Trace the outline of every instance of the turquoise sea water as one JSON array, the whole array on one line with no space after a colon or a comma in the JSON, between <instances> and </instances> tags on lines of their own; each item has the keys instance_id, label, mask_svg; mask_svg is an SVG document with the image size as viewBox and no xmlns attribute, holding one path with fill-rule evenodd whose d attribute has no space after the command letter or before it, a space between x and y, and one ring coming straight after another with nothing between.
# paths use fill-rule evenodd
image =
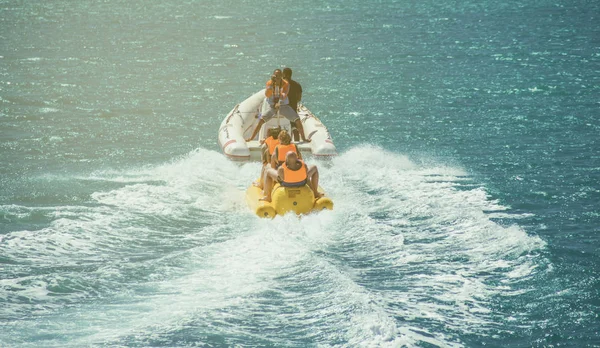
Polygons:
<instances>
[{"instance_id":1,"label":"turquoise sea water","mask_svg":"<svg viewBox=\"0 0 600 348\"><path fill-rule=\"evenodd\" d=\"M0 1L0 347L600 347L600 111L600 3L589 1L280 1L86 1ZM216 144L218 125L231 108L262 87L274 67L290 66L304 90L304 103L327 125L340 154L330 162L319 162L322 185L335 202L335 210L299 219L289 216L260 221L245 207L244 191L260 170L259 164L228 162Z\"/></svg>"}]
</instances>

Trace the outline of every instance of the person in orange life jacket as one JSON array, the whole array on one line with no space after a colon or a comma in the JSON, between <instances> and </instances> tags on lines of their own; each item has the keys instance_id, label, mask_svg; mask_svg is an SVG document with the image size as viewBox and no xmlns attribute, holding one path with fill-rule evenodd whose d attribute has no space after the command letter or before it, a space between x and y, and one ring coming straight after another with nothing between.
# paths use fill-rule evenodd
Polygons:
<instances>
[{"instance_id":1,"label":"person in orange life jacket","mask_svg":"<svg viewBox=\"0 0 600 348\"><path fill-rule=\"evenodd\" d=\"M289 106L298 114L298 104L302 98L302 86L296 81L292 79L292 69L288 67L283 69L283 79L289 83L289 90L288 94ZM297 141L300 139L299 128L304 135L303 125L300 120L300 128L297 127L295 122L291 124L291 131L293 135L293 139Z\"/></svg>"},{"instance_id":2,"label":"person in orange life jacket","mask_svg":"<svg viewBox=\"0 0 600 348\"><path fill-rule=\"evenodd\" d=\"M290 151L294 151L300 159L303 159L296 145L291 143L291 137L286 130L281 130L277 137L280 142L274 148L273 154L270 157L270 164L264 165L261 171L260 181L252 183L256 186L262 188L267 179L267 169L271 168L274 169L278 169L285 161L285 154Z\"/></svg>"},{"instance_id":3,"label":"person in orange life jacket","mask_svg":"<svg viewBox=\"0 0 600 348\"><path fill-rule=\"evenodd\" d=\"M309 167L301 160L300 160L295 152L289 151L286 155L285 163L277 170L270 168L267 169L267 173L264 190L265 197L258 199L264 201L271 202L272 199L271 194L272 189L276 180L280 182L281 186L288 187L301 187L308 183L314 195L315 199L322 197L322 193L318 192L318 187L319 175L317 167L313 165Z\"/></svg>"},{"instance_id":4,"label":"person in orange life jacket","mask_svg":"<svg viewBox=\"0 0 600 348\"><path fill-rule=\"evenodd\" d=\"M278 136L281 131L280 127L275 127L268 130L269 137L265 139L260 141L261 144L267 144L262 152L262 156L263 164L270 163L272 154L273 155L275 148L280 142Z\"/></svg>"},{"instance_id":5,"label":"person in orange life jacket","mask_svg":"<svg viewBox=\"0 0 600 348\"><path fill-rule=\"evenodd\" d=\"M272 156L271 157L271 167L275 169L279 168L285 161L285 157L288 151L293 151L297 154L299 159L303 159L296 145L291 143L291 136L286 130L282 130L278 136L280 144L276 146Z\"/></svg>"},{"instance_id":6,"label":"person in orange life jacket","mask_svg":"<svg viewBox=\"0 0 600 348\"><path fill-rule=\"evenodd\" d=\"M281 129L277 127L269 129L269 137L261 141L261 144L266 144L266 146L262 152L262 161L263 165L260 176L258 181L253 182L253 185L261 188L262 190L264 179L263 180L265 169L271 161L271 156L272 156L276 146L279 145L279 141L278 137Z\"/></svg>"},{"instance_id":7,"label":"person in orange life jacket","mask_svg":"<svg viewBox=\"0 0 600 348\"><path fill-rule=\"evenodd\" d=\"M301 123L297 113L289 106L288 94L289 88L289 83L282 79L282 71L276 68L269 81L267 81L265 91L265 99L262 104L262 108L259 121L252 134L249 138L245 139L247 142L252 140L259 131L263 124L275 116L278 112L290 121L301 127ZM305 139L303 131L301 135L304 142L309 142L310 140Z\"/></svg>"}]
</instances>

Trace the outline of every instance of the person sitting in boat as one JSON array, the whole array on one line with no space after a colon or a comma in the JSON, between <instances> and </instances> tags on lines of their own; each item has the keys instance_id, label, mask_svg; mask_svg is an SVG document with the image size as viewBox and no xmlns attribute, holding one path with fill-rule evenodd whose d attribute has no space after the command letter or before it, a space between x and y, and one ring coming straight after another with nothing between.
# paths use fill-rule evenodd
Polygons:
<instances>
[{"instance_id":1,"label":"person sitting in boat","mask_svg":"<svg viewBox=\"0 0 600 348\"><path fill-rule=\"evenodd\" d=\"M314 164L309 167L303 162L293 150L286 153L285 161L279 169L268 168L266 171L267 174L263 191L265 196L259 199L260 200L270 202L272 199L271 194L275 181L279 182L282 187L300 187L305 185L308 183L314 195L315 199L322 197L322 193L318 192L318 187L319 175L317 167Z\"/></svg>"},{"instance_id":2,"label":"person sitting in boat","mask_svg":"<svg viewBox=\"0 0 600 348\"><path fill-rule=\"evenodd\" d=\"M286 154L290 151L292 151L296 153L299 159L303 159L302 158L301 154L296 144L291 143L291 135L285 130L283 130L278 134L279 144L275 146L273 154L270 162L272 168L277 169L284 163L286 158Z\"/></svg>"},{"instance_id":3,"label":"person sitting in boat","mask_svg":"<svg viewBox=\"0 0 600 348\"><path fill-rule=\"evenodd\" d=\"M301 135L302 141L309 142L305 137L301 121L297 113L289 105L288 93L289 91L289 83L282 78L282 71L279 69L275 69L271 78L266 84L265 95L265 100L263 104L259 121L253 132L251 137L245 139L247 142L252 140L256 136L263 124L275 116L278 112L290 121L295 124Z\"/></svg>"}]
</instances>

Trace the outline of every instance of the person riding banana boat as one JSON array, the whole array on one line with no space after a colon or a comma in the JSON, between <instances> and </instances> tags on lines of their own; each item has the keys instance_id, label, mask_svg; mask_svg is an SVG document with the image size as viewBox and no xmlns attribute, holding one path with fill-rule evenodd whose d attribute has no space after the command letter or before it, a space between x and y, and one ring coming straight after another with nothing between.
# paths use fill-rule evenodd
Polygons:
<instances>
[{"instance_id":1,"label":"person riding banana boat","mask_svg":"<svg viewBox=\"0 0 600 348\"><path fill-rule=\"evenodd\" d=\"M261 141L261 146L262 144L266 145L262 156L263 160L263 164L271 163L271 157L275 150L276 146L280 144L279 135L281 128L276 128L272 128L268 130L269 137Z\"/></svg>"},{"instance_id":2,"label":"person riding banana boat","mask_svg":"<svg viewBox=\"0 0 600 348\"><path fill-rule=\"evenodd\" d=\"M276 148L280 143L279 134L282 130L278 127L276 128L270 128L268 132L269 136L265 139L261 141L261 145L265 145L261 155L263 167L262 167L260 176L259 181L253 182L254 185L262 189L264 181L265 170L269 165Z\"/></svg>"},{"instance_id":3,"label":"person riding banana boat","mask_svg":"<svg viewBox=\"0 0 600 348\"><path fill-rule=\"evenodd\" d=\"M263 184L266 179L265 175L267 167L277 169L284 163L287 152L291 151L295 152L300 160L302 160L302 156L297 146L291 142L291 135L285 130L281 130L276 137L277 140L271 139L272 135L269 138L265 139L265 144L269 144L263 153L263 158L266 158L266 162L263 161L263 167L261 171L260 182L256 183L258 187L263 188ZM278 128L275 128L271 131L274 131Z\"/></svg>"},{"instance_id":4,"label":"person riding banana boat","mask_svg":"<svg viewBox=\"0 0 600 348\"><path fill-rule=\"evenodd\" d=\"M246 200L251 209L260 217L273 217L293 211L298 215L304 214L325 209L333 210L333 201L327 197L319 186L319 173L316 165L307 165L301 158L295 145L289 143L291 137L286 130L280 132L279 137L281 144L276 145L271 158L271 163L264 163L261 175L258 182L254 182L248 189L246 193ZM267 156L269 148L265 151Z\"/></svg>"},{"instance_id":5,"label":"person riding banana boat","mask_svg":"<svg viewBox=\"0 0 600 348\"><path fill-rule=\"evenodd\" d=\"M288 151L285 157L284 163L276 170L272 168L268 168L265 170L264 193L264 197L260 198L261 201L271 202L271 195L274 183L278 182L283 187L301 187L308 184L312 191L315 199L322 197L323 195L318 189L319 174L316 166L312 165L309 167L299 158L297 153L293 151Z\"/></svg>"},{"instance_id":6,"label":"person riding banana boat","mask_svg":"<svg viewBox=\"0 0 600 348\"><path fill-rule=\"evenodd\" d=\"M282 164L279 168L275 169L268 164L265 167L264 191L256 184L250 185L246 192L246 201L250 208L257 216L272 218L278 215L284 215L290 212L300 215L308 214L326 209L333 210L333 201L325 195L319 184L319 175L317 167L307 165L304 161L299 159L296 153L292 151L288 151Z\"/></svg>"}]
</instances>

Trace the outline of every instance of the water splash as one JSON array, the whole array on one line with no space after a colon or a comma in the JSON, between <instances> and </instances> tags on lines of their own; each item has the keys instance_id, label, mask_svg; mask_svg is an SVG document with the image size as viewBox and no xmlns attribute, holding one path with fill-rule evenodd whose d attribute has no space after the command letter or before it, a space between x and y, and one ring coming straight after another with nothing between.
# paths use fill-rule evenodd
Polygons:
<instances>
[{"instance_id":1,"label":"water splash","mask_svg":"<svg viewBox=\"0 0 600 348\"><path fill-rule=\"evenodd\" d=\"M489 212L511 213L461 169L438 164L418 165L407 157L370 146L352 148L327 165L320 163L321 184L336 203L334 210L299 218L289 215L271 220L257 219L244 205L244 189L259 174L259 163L232 164L216 152L200 149L166 164L151 168L101 172L64 179L88 182L109 182L117 187L90 193L91 205L61 206L49 225L41 230L12 232L2 236L0 252L11 266L3 270L0 289L1 317L9 320L0 340L11 344L57 346L77 346L95 344L134 345L188 345L189 341L228 346L238 344L361 346L464 346L460 335L484 335L503 326L492 310L497 298L521 295L524 290L515 285L545 268L546 263L538 254L546 244L514 224L505 226L494 222ZM23 206L2 207L17 214L23 214Z\"/></svg>"}]
</instances>

